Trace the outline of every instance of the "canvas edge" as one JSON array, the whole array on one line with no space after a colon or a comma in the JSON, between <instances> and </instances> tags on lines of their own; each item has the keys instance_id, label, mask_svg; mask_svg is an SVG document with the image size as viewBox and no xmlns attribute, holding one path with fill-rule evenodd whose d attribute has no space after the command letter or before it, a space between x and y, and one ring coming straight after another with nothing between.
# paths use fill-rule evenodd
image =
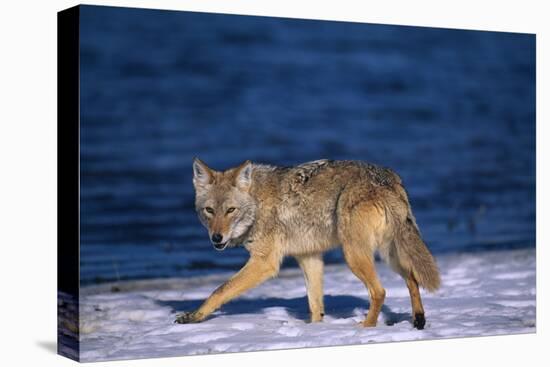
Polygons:
<instances>
[{"instance_id":1,"label":"canvas edge","mask_svg":"<svg viewBox=\"0 0 550 367\"><path fill-rule=\"evenodd\" d=\"M79 325L79 169L79 29L80 7L76 6L57 12L57 84L58 88L57 97L57 203L58 207L57 214L57 319L57 354L78 361L80 360Z\"/></svg>"}]
</instances>

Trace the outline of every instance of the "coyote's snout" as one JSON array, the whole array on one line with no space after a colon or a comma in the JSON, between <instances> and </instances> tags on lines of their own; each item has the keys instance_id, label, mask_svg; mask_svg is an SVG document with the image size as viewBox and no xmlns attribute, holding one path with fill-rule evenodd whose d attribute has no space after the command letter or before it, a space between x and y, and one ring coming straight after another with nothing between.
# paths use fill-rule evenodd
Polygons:
<instances>
[{"instance_id":1,"label":"coyote's snout","mask_svg":"<svg viewBox=\"0 0 550 367\"><path fill-rule=\"evenodd\" d=\"M421 237L401 180L392 170L361 162L320 160L291 167L281 167L245 162L239 166L225 171L215 171L196 158L193 164L196 210L201 223L208 229L209 237L215 249L220 250L242 244L250 253L250 259L242 269L212 294L196 311L178 314L176 323L200 322L222 305L249 289L276 275L284 256L294 256L303 270L306 282L311 321L321 321L324 314L323 295L323 252L340 245L346 261L352 272L368 287L371 303L363 326L375 326L385 298L385 291L378 278L374 263L374 253L378 252L393 269L404 278L410 293L414 327L424 329L425 319L418 285L432 292L440 286L440 277L436 263Z\"/></svg>"}]
</instances>

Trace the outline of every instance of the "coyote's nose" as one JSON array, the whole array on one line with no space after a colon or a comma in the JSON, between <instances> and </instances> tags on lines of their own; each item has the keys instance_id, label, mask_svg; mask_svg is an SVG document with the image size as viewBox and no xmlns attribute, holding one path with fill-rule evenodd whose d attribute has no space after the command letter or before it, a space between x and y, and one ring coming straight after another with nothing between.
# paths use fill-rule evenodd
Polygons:
<instances>
[{"instance_id":1,"label":"coyote's nose","mask_svg":"<svg viewBox=\"0 0 550 367\"><path fill-rule=\"evenodd\" d=\"M212 242L216 243L220 243L222 241L223 237L222 235L218 233L214 233L211 238L212 240Z\"/></svg>"}]
</instances>

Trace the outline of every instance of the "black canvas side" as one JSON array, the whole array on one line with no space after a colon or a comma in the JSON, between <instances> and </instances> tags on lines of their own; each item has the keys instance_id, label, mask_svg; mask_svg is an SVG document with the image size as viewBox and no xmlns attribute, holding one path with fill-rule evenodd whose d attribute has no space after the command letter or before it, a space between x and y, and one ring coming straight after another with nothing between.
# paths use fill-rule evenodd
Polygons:
<instances>
[{"instance_id":1,"label":"black canvas side","mask_svg":"<svg viewBox=\"0 0 550 367\"><path fill-rule=\"evenodd\" d=\"M79 7L73 7L58 13L57 55L58 57L57 72L58 91L57 98L58 124L57 129L58 146L57 153L58 173L57 177L58 181L58 212L57 216L58 266L57 276L58 282L58 354L62 355L75 360L79 360L79 220L79 12Z\"/></svg>"}]
</instances>

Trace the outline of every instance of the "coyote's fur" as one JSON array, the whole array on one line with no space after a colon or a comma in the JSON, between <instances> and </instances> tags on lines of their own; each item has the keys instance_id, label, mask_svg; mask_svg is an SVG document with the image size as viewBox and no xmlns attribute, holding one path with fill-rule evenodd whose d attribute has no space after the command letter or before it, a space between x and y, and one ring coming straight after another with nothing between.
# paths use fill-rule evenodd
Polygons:
<instances>
[{"instance_id":1,"label":"coyote's fur","mask_svg":"<svg viewBox=\"0 0 550 367\"><path fill-rule=\"evenodd\" d=\"M323 294L323 252L340 245L347 263L351 270L367 287L370 297L370 306L363 326L375 326L385 298L385 292L375 270L374 255L376 251L405 281L410 293L414 326L421 330L425 324L424 312L419 291L419 285L432 292L440 286L439 271L434 259L422 239L400 177L389 169L357 161L318 160L293 167L281 167L245 162L239 166L225 171L215 171L196 158L193 165L194 175L193 181L196 193L196 210L201 222L208 230L210 239L217 251L242 244L250 252L250 259L240 271L213 292L196 311L179 314L175 321L179 323L200 322L221 306L251 288L276 275L285 256L294 256L304 273L312 321L320 321L324 315Z\"/></svg>"}]
</instances>

